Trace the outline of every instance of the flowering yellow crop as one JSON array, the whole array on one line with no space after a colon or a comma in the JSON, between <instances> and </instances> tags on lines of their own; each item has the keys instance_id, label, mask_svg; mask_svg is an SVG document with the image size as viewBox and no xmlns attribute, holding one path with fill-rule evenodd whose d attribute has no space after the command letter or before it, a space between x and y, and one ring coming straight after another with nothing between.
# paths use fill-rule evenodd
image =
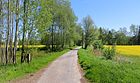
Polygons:
<instances>
[{"instance_id":1,"label":"flowering yellow crop","mask_svg":"<svg viewBox=\"0 0 140 83\"><path fill-rule=\"evenodd\" d=\"M36 48L41 47L45 47L47 45L29 45L28 47L30 48ZM19 48L23 47L22 46L21 44L20 46L16 46ZM25 46L26 48L27 46L26 44Z\"/></svg>"},{"instance_id":2,"label":"flowering yellow crop","mask_svg":"<svg viewBox=\"0 0 140 83\"><path fill-rule=\"evenodd\" d=\"M132 45L125 46L121 45L117 45L116 47L117 53L124 55L135 56L140 56L140 46L135 46L137 45L131 46ZM108 47L108 46L107 45L107 47Z\"/></svg>"}]
</instances>

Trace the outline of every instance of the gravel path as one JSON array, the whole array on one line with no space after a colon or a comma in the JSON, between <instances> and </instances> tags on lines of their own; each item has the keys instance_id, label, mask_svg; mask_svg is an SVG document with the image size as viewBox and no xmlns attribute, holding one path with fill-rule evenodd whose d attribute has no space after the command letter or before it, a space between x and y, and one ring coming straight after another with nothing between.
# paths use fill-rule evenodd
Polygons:
<instances>
[{"instance_id":1,"label":"gravel path","mask_svg":"<svg viewBox=\"0 0 140 83\"><path fill-rule=\"evenodd\" d=\"M81 77L82 79L81 74L78 67L77 62L78 57L77 59L77 53L78 49L74 49L76 50L72 50L62 56L52 63L48 68L39 79L37 83L81 83L80 81Z\"/></svg>"},{"instance_id":2,"label":"gravel path","mask_svg":"<svg viewBox=\"0 0 140 83\"><path fill-rule=\"evenodd\" d=\"M72 50L67 53L66 53L53 62L46 68L41 69L41 70L34 74L30 74L30 75L25 77L21 79L10 82L11 83L86 83L86 82L82 76L82 73L80 69L80 65L79 67L77 60L78 62L78 58L77 53L79 48Z\"/></svg>"}]
</instances>

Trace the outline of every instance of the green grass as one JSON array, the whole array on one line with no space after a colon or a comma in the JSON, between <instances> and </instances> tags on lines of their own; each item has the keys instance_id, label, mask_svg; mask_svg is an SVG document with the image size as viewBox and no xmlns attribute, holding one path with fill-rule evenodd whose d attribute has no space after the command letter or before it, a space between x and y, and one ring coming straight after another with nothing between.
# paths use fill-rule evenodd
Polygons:
<instances>
[{"instance_id":1,"label":"green grass","mask_svg":"<svg viewBox=\"0 0 140 83\"><path fill-rule=\"evenodd\" d=\"M94 51L90 48L86 49L88 50L80 49L78 53L79 55L79 63L80 63L82 68L84 69L85 73L85 77L92 83L92 82L97 83L136 83L140 82L140 57L133 57L121 56L126 59L121 61L116 61L115 59L113 60L106 60L101 56L96 56L91 52Z\"/></svg>"},{"instance_id":2,"label":"green grass","mask_svg":"<svg viewBox=\"0 0 140 83\"><path fill-rule=\"evenodd\" d=\"M33 55L34 54L32 62L30 64L26 63L21 64L20 62L19 53L19 51L17 56L18 58L18 63L14 66L15 65L0 66L0 83L7 82L7 81L15 79L20 78L30 73L33 73L44 67L46 67L49 63L53 61L60 56L70 50L68 49L65 50L60 52L46 53L43 51L34 51Z\"/></svg>"}]
</instances>

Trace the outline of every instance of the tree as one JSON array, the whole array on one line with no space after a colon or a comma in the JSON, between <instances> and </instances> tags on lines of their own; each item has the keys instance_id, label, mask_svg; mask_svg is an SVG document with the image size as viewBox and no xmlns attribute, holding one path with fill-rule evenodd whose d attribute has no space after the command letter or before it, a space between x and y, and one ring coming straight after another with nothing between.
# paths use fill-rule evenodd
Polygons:
<instances>
[{"instance_id":1,"label":"tree","mask_svg":"<svg viewBox=\"0 0 140 83\"><path fill-rule=\"evenodd\" d=\"M1 42L2 38L2 24L3 26L2 22L3 24L3 20L2 16L3 18L2 9L2 4L3 6L2 1L0 1L0 50L1 48L2 40Z\"/></svg>"},{"instance_id":2,"label":"tree","mask_svg":"<svg viewBox=\"0 0 140 83\"><path fill-rule=\"evenodd\" d=\"M22 42L22 48L21 59L21 63L23 63L25 59L25 46L24 48L25 44L25 36L26 28L27 18L27 14L26 16L27 12L27 8L26 10L27 6L27 0L24 0L24 10L23 23L23 29Z\"/></svg>"},{"instance_id":3,"label":"tree","mask_svg":"<svg viewBox=\"0 0 140 83\"><path fill-rule=\"evenodd\" d=\"M137 36L138 40L138 45L140 45L140 27L139 25L138 37Z\"/></svg>"},{"instance_id":4,"label":"tree","mask_svg":"<svg viewBox=\"0 0 140 83\"><path fill-rule=\"evenodd\" d=\"M1 61L3 64L3 54L4 56L2 49L3 48L2 45L3 36L2 38L3 34L3 4L2 0L0 2L0 51Z\"/></svg>"},{"instance_id":5,"label":"tree","mask_svg":"<svg viewBox=\"0 0 140 83\"><path fill-rule=\"evenodd\" d=\"M129 44L136 45L138 40L137 41L138 31L139 31L137 26L132 24L130 27L130 29L131 37L129 42L131 43Z\"/></svg>"},{"instance_id":6,"label":"tree","mask_svg":"<svg viewBox=\"0 0 140 83\"><path fill-rule=\"evenodd\" d=\"M8 5L7 10L8 8L7 12L8 11L7 24L8 25L7 28L7 36L6 39L7 37L6 42L6 49L5 53L6 59L6 65L8 62L8 52L9 40L10 28L10 0L8 0Z\"/></svg>"},{"instance_id":7,"label":"tree","mask_svg":"<svg viewBox=\"0 0 140 83\"><path fill-rule=\"evenodd\" d=\"M138 27L136 25L132 24L131 24L130 28L130 32L132 36L136 36L138 33Z\"/></svg>"},{"instance_id":8,"label":"tree","mask_svg":"<svg viewBox=\"0 0 140 83\"><path fill-rule=\"evenodd\" d=\"M15 65L16 61L16 56L17 44L18 33L18 29L19 17L19 0L16 0L16 28L14 41L14 45L13 58L13 62Z\"/></svg>"},{"instance_id":9,"label":"tree","mask_svg":"<svg viewBox=\"0 0 140 83\"><path fill-rule=\"evenodd\" d=\"M85 34L85 48L84 46L85 50L89 44L90 45L93 40L94 36L94 27L93 22L90 16L88 16L84 18L83 21L83 26Z\"/></svg>"},{"instance_id":10,"label":"tree","mask_svg":"<svg viewBox=\"0 0 140 83\"><path fill-rule=\"evenodd\" d=\"M12 1L10 1L10 26L11 24L10 28L11 26L10 31L10 37L9 42L10 48L9 52L10 50L9 61L11 64L13 57L13 40L14 26L14 0Z\"/></svg>"}]
</instances>

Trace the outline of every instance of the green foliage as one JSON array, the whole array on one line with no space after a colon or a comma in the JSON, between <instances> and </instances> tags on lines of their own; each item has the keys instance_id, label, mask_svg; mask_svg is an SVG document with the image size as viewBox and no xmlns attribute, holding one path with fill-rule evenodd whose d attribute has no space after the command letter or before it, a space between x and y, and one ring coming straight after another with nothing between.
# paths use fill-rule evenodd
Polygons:
<instances>
[{"instance_id":1,"label":"green foliage","mask_svg":"<svg viewBox=\"0 0 140 83\"><path fill-rule=\"evenodd\" d=\"M138 41L138 45L140 45L140 27L139 25L138 37L137 36L138 40L136 41Z\"/></svg>"},{"instance_id":2,"label":"green foliage","mask_svg":"<svg viewBox=\"0 0 140 83\"><path fill-rule=\"evenodd\" d=\"M123 62L119 63L115 61L111 60L107 60L100 56L101 57L93 55L92 50L93 49L86 49L88 50L81 49L78 51L79 59L79 63L80 63L82 68L83 68L85 73L85 77L92 83L138 83L140 80L140 66L139 66L140 64L139 59L140 61L140 57L131 58L132 57L127 57L128 59L132 59L130 60L134 63Z\"/></svg>"},{"instance_id":3,"label":"green foliage","mask_svg":"<svg viewBox=\"0 0 140 83\"><path fill-rule=\"evenodd\" d=\"M94 49L103 49L103 44L101 40L97 40L95 41L94 41L93 45Z\"/></svg>"},{"instance_id":4,"label":"green foliage","mask_svg":"<svg viewBox=\"0 0 140 83\"><path fill-rule=\"evenodd\" d=\"M107 59L108 59L112 60L115 55L116 55L116 51L115 47L109 48L111 47L105 47L103 50L103 56Z\"/></svg>"},{"instance_id":5,"label":"green foliage","mask_svg":"<svg viewBox=\"0 0 140 83\"><path fill-rule=\"evenodd\" d=\"M99 29L100 35L99 36L99 40L102 40L103 44L106 45L114 45L112 44L121 45L138 45L139 43L138 44L139 40L139 26L133 25L133 23L130 27L130 32L128 32L126 27L121 28L117 31L113 29L110 30L106 29L100 27Z\"/></svg>"},{"instance_id":6,"label":"green foliage","mask_svg":"<svg viewBox=\"0 0 140 83\"><path fill-rule=\"evenodd\" d=\"M84 31L85 37L84 35L85 39L84 38L85 42L85 49L86 49L88 45L92 44L94 40L96 40L98 37L98 31L95 26L91 17L89 16L85 17L83 20L83 25Z\"/></svg>"},{"instance_id":7,"label":"green foliage","mask_svg":"<svg viewBox=\"0 0 140 83\"><path fill-rule=\"evenodd\" d=\"M51 62L66 52L70 50L69 49L63 50L65 51L56 52L46 53L43 51L37 51L37 48L36 50L34 49L30 50L32 51L32 54L33 58L31 63L29 64L26 63L20 64L20 52L18 52L17 58L18 56L18 61L16 65L10 65L10 64L6 66L2 66L1 64L0 69L0 83L5 83L7 81L22 77L23 76L27 75L27 74L36 72L42 68L43 68L49 65L50 61Z\"/></svg>"}]
</instances>

